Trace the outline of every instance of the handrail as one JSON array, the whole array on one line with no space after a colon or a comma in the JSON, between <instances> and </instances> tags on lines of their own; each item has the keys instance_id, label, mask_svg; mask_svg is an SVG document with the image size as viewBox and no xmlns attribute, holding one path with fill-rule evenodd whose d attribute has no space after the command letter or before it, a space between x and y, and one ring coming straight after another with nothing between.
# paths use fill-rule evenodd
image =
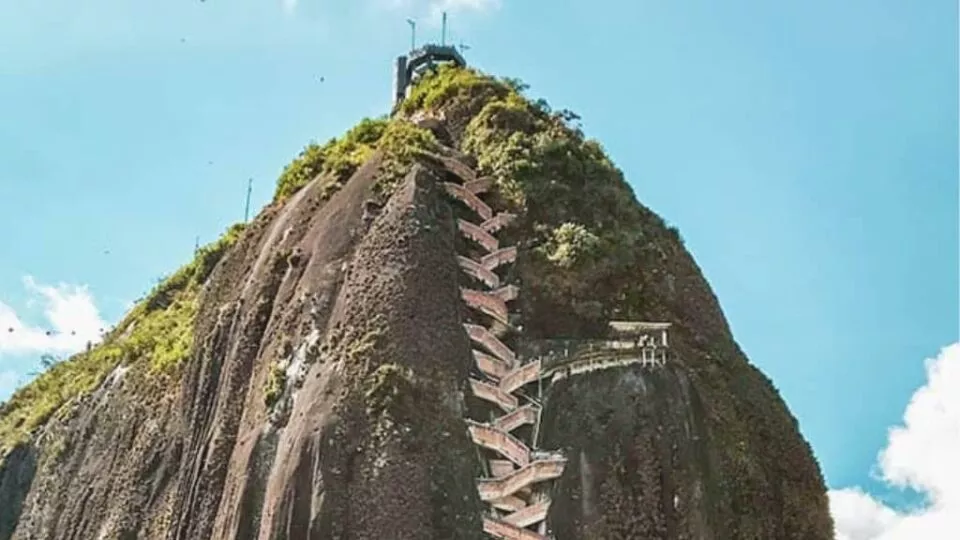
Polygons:
<instances>
[{"instance_id":1,"label":"handrail","mask_svg":"<svg viewBox=\"0 0 960 540\"><path fill-rule=\"evenodd\" d=\"M519 295L519 287L513 284L509 284L502 287L497 288L489 293L505 302L508 302L516 299Z\"/></svg>"},{"instance_id":2,"label":"handrail","mask_svg":"<svg viewBox=\"0 0 960 540\"><path fill-rule=\"evenodd\" d=\"M503 377L500 382L500 389L506 393L511 393L531 382L535 381L541 377L541 361L537 359L511 371Z\"/></svg>"},{"instance_id":3,"label":"handrail","mask_svg":"<svg viewBox=\"0 0 960 540\"><path fill-rule=\"evenodd\" d=\"M491 271L504 264L508 264L515 261L518 253L516 245L504 248L501 248L482 257L480 263L483 266Z\"/></svg>"},{"instance_id":4,"label":"handrail","mask_svg":"<svg viewBox=\"0 0 960 540\"><path fill-rule=\"evenodd\" d=\"M479 215L482 220L489 220L492 216L492 209L477 196L469 191L462 185L450 182L444 182L443 186L448 193L455 198L461 201Z\"/></svg>"},{"instance_id":5,"label":"handrail","mask_svg":"<svg viewBox=\"0 0 960 540\"><path fill-rule=\"evenodd\" d=\"M666 351L662 349L655 349L661 353L659 359L655 356L649 357L640 356L593 358L566 363L550 368L543 373L542 377L550 379L555 382L568 376L638 364L645 366L650 365L661 367L666 364Z\"/></svg>"},{"instance_id":6,"label":"handrail","mask_svg":"<svg viewBox=\"0 0 960 540\"><path fill-rule=\"evenodd\" d=\"M464 327L472 340L481 345L494 355L506 363L510 367L515 366L517 362L515 353L487 329L483 326L469 323L464 323Z\"/></svg>"},{"instance_id":7,"label":"handrail","mask_svg":"<svg viewBox=\"0 0 960 540\"><path fill-rule=\"evenodd\" d=\"M491 476L495 477L499 477L507 475L511 473L516 469L515 464L512 460L490 459L488 462Z\"/></svg>"},{"instance_id":8,"label":"handrail","mask_svg":"<svg viewBox=\"0 0 960 540\"><path fill-rule=\"evenodd\" d=\"M539 412L539 406L528 404L517 408L510 412L495 419L491 424L502 431L509 433L523 425L536 423Z\"/></svg>"},{"instance_id":9,"label":"handrail","mask_svg":"<svg viewBox=\"0 0 960 540\"><path fill-rule=\"evenodd\" d=\"M524 508L504 517L503 521L522 528L529 526L542 521L546 518L551 502L548 496L541 501Z\"/></svg>"},{"instance_id":10,"label":"handrail","mask_svg":"<svg viewBox=\"0 0 960 540\"><path fill-rule=\"evenodd\" d=\"M464 187L469 191L477 195L488 192L493 187L493 179L487 175L486 177L480 177L475 180L465 182Z\"/></svg>"},{"instance_id":11,"label":"handrail","mask_svg":"<svg viewBox=\"0 0 960 540\"><path fill-rule=\"evenodd\" d=\"M486 375L499 380L501 378L509 372L508 366L501 360L493 356L473 348L472 352L476 362L478 369Z\"/></svg>"},{"instance_id":12,"label":"handrail","mask_svg":"<svg viewBox=\"0 0 960 540\"><path fill-rule=\"evenodd\" d=\"M506 512L515 512L527 507L527 503L518 497L512 495L500 499L496 499L489 501L493 507Z\"/></svg>"},{"instance_id":13,"label":"handrail","mask_svg":"<svg viewBox=\"0 0 960 540\"><path fill-rule=\"evenodd\" d=\"M476 397L489 401L495 404L505 411L510 412L519 406L518 399L514 396L502 392L498 387L475 379L471 377L469 380L471 389Z\"/></svg>"},{"instance_id":14,"label":"handrail","mask_svg":"<svg viewBox=\"0 0 960 540\"><path fill-rule=\"evenodd\" d=\"M458 256L458 262L461 269L466 273L491 288L496 288L500 286L500 279L497 274L486 268L479 263L467 257Z\"/></svg>"},{"instance_id":15,"label":"handrail","mask_svg":"<svg viewBox=\"0 0 960 540\"><path fill-rule=\"evenodd\" d=\"M502 212L484 221L480 226L484 229L491 233L493 233L507 226L516 219L516 215L511 213Z\"/></svg>"},{"instance_id":16,"label":"handrail","mask_svg":"<svg viewBox=\"0 0 960 540\"><path fill-rule=\"evenodd\" d=\"M477 175L470 167L463 163L457 158L423 149L420 149L415 152L422 157L440 164L445 169L459 178L463 182L468 183L478 180Z\"/></svg>"},{"instance_id":17,"label":"handrail","mask_svg":"<svg viewBox=\"0 0 960 540\"><path fill-rule=\"evenodd\" d=\"M512 435L485 424L467 419L468 430L474 443L499 453L514 463L521 467L530 463L530 450L528 446Z\"/></svg>"},{"instance_id":18,"label":"handrail","mask_svg":"<svg viewBox=\"0 0 960 540\"><path fill-rule=\"evenodd\" d=\"M462 235L476 242L489 252L493 252L497 250L499 246L499 241L483 228L469 221L462 219L457 219L458 228Z\"/></svg>"},{"instance_id":19,"label":"handrail","mask_svg":"<svg viewBox=\"0 0 960 540\"><path fill-rule=\"evenodd\" d=\"M477 486L482 501L489 501L493 499L499 499L511 495L532 484L558 478L562 473L566 462L566 458L552 458L533 461L509 475L503 477L491 479L486 478L478 479Z\"/></svg>"},{"instance_id":20,"label":"handrail","mask_svg":"<svg viewBox=\"0 0 960 540\"><path fill-rule=\"evenodd\" d=\"M488 517L483 517L483 524L484 532L501 539L506 540L549 540L549 538L536 532L521 528L497 519Z\"/></svg>"},{"instance_id":21,"label":"handrail","mask_svg":"<svg viewBox=\"0 0 960 540\"><path fill-rule=\"evenodd\" d=\"M509 313L505 302L498 297L487 293L467 288L461 287L461 296L465 303L470 307L481 311L505 324L509 325Z\"/></svg>"}]
</instances>

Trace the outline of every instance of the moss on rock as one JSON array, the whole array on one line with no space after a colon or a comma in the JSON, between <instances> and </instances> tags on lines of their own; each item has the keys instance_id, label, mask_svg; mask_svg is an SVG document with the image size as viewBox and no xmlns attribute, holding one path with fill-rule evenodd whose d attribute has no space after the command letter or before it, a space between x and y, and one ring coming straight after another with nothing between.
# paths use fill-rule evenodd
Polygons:
<instances>
[{"instance_id":1,"label":"moss on rock","mask_svg":"<svg viewBox=\"0 0 960 540\"><path fill-rule=\"evenodd\" d=\"M365 119L340 138L334 138L322 146L312 142L286 167L278 180L274 200L281 201L291 196L316 177L323 176L322 200L326 201L342 188L353 173L377 151L382 151L383 157L373 189L382 204L394 191L407 172L420 151L433 149L437 143L431 132L421 128L401 117L390 119Z\"/></svg>"},{"instance_id":2,"label":"moss on rock","mask_svg":"<svg viewBox=\"0 0 960 540\"><path fill-rule=\"evenodd\" d=\"M343 137L330 139L327 143L320 145L314 142L307 145L293 161L285 167L278 180L274 200L285 200L319 175L327 175L329 188L326 199L337 191L351 174L372 155L377 143L385 133L389 121L384 118L373 119L365 118L359 124L348 131Z\"/></svg>"}]
</instances>

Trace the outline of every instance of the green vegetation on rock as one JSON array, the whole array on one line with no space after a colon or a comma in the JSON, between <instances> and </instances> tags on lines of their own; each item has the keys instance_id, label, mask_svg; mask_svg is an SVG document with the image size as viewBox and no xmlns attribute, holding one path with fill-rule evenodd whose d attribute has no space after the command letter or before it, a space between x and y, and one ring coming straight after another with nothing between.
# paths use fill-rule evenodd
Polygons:
<instances>
[{"instance_id":1,"label":"green vegetation on rock","mask_svg":"<svg viewBox=\"0 0 960 540\"><path fill-rule=\"evenodd\" d=\"M401 118L391 120L378 146L384 157L382 162L374 189L379 197L384 200L396 189L420 151L431 151L437 144L435 137L430 131L418 127L412 123Z\"/></svg>"},{"instance_id":2,"label":"green vegetation on rock","mask_svg":"<svg viewBox=\"0 0 960 540\"><path fill-rule=\"evenodd\" d=\"M365 161L372 155L377 143L387 130L388 122L385 118L375 119L366 118L340 138L334 138L322 145L311 143L302 150L298 157L285 167L278 180L274 200L282 200L292 195L320 174L328 175L329 188L327 198L338 190L350 175Z\"/></svg>"},{"instance_id":3,"label":"green vegetation on rock","mask_svg":"<svg viewBox=\"0 0 960 540\"><path fill-rule=\"evenodd\" d=\"M286 373L282 364L278 361L274 361L270 366L264 391L264 402L267 407L274 405L284 392L286 385Z\"/></svg>"},{"instance_id":4,"label":"green vegetation on rock","mask_svg":"<svg viewBox=\"0 0 960 540\"><path fill-rule=\"evenodd\" d=\"M379 197L385 198L394 190L409 168L417 154L417 150L430 150L437 142L430 131L418 127L402 118L386 119L372 119L366 118L342 137L332 139L322 146L312 143L305 148L296 159L286 167L277 182L275 200L283 200L291 196L319 175L324 176L322 198L325 202L341 188L355 171L377 151L383 152L383 159L374 189Z\"/></svg>"},{"instance_id":5,"label":"green vegetation on rock","mask_svg":"<svg viewBox=\"0 0 960 540\"><path fill-rule=\"evenodd\" d=\"M24 387L16 391L10 399L0 407L0 455L4 454L72 401L88 395L100 385L108 374L121 364L131 367L128 377L147 377L152 380L177 379L181 363L189 357L193 343L193 329L202 287L218 262L239 237L245 225L233 225L219 240L199 249L194 259L158 285L104 339L102 343L53 366Z\"/></svg>"},{"instance_id":6,"label":"green vegetation on rock","mask_svg":"<svg viewBox=\"0 0 960 540\"><path fill-rule=\"evenodd\" d=\"M538 253L547 260L561 268L571 268L576 266L577 262L595 257L595 251L599 243L599 238L582 225L567 222L552 230L551 236L545 243L538 247Z\"/></svg>"},{"instance_id":7,"label":"green vegetation on rock","mask_svg":"<svg viewBox=\"0 0 960 540\"><path fill-rule=\"evenodd\" d=\"M380 365L369 377L365 394L368 415L375 416L382 414L408 422L416 418L417 402L415 389L418 389L417 378L411 369L392 363Z\"/></svg>"},{"instance_id":8,"label":"green vegetation on rock","mask_svg":"<svg viewBox=\"0 0 960 540\"><path fill-rule=\"evenodd\" d=\"M453 135L460 141L460 149L477 159L480 174L493 176L507 205L523 219L508 232L531 248L523 262L525 275L536 276L528 295L537 298L536 305L526 305L525 312L550 312L560 305L581 322L561 330L571 337L596 332L611 318L641 318L651 307L640 302L645 257L655 250L665 228L663 220L637 203L623 175L605 155L599 142L587 139L574 123L579 117L568 110L552 111L545 101L528 99L522 93L527 87L516 79L496 79L471 69L443 66L424 77L413 89L401 108L408 115L422 109L446 118L446 123L462 131Z\"/></svg>"}]
</instances>

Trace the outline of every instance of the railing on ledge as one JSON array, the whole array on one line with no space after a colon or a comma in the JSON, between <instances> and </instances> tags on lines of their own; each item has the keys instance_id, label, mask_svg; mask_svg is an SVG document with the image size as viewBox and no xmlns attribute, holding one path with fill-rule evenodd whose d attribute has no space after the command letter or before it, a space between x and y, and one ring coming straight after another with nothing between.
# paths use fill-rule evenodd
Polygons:
<instances>
[{"instance_id":1,"label":"railing on ledge","mask_svg":"<svg viewBox=\"0 0 960 540\"><path fill-rule=\"evenodd\" d=\"M508 433L524 425L533 425L537 422L540 411L538 406L527 404L497 418L492 424L499 429Z\"/></svg>"},{"instance_id":2,"label":"railing on ledge","mask_svg":"<svg viewBox=\"0 0 960 540\"><path fill-rule=\"evenodd\" d=\"M651 366L663 366L669 359L669 344L667 332L672 324L663 322L616 321L610 323L611 330L609 338L579 339L553 339L525 340L519 344L517 352L519 357L526 359L539 359L542 364L543 377L550 375L562 366L597 364L625 365L635 363Z\"/></svg>"},{"instance_id":3,"label":"railing on ledge","mask_svg":"<svg viewBox=\"0 0 960 540\"><path fill-rule=\"evenodd\" d=\"M508 347L486 328L480 325L468 323L464 323L464 327L472 341L487 349L492 354L507 364L511 368L517 364L517 358L513 350Z\"/></svg>"},{"instance_id":4,"label":"railing on ledge","mask_svg":"<svg viewBox=\"0 0 960 540\"><path fill-rule=\"evenodd\" d=\"M538 533L527 529L521 528L495 518L483 517L483 524L484 532L496 538L504 540L549 540L549 538Z\"/></svg>"},{"instance_id":5,"label":"railing on ledge","mask_svg":"<svg viewBox=\"0 0 960 540\"><path fill-rule=\"evenodd\" d=\"M521 498L512 495L500 499L496 499L489 501L492 506L497 509L506 512L516 512L526 507L527 503ZM514 469L512 468L508 471L498 471L503 473L501 476L511 473Z\"/></svg>"},{"instance_id":6,"label":"railing on ledge","mask_svg":"<svg viewBox=\"0 0 960 540\"><path fill-rule=\"evenodd\" d=\"M501 212L481 223L480 227L492 234L507 226L516 219L516 215L505 212Z\"/></svg>"},{"instance_id":7,"label":"railing on ledge","mask_svg":"<svg viewBox=\"0 0 960 540\"><path fill-rule=\"evenodd\" d=\"M464 203L468 207L480 216L481 219L485 221L493 217L493 213L490 207L475 194L469 191L462 185L444 181L443 186L447 193Z\"/></svg>"},{"instance_id":8,"label":"railing on ledge","mask_svg":"<svg viewBox=\"0 0 960 540\"><path fill-rule=\"evenodd\" d=\"M477 366L480 371L489 378L498 380L505 376L509 371L508 364L496 357L473 348L472 352Z\"/></svg>"},{"instance_id":9,"label":"railing on ledge","mask_svg":"<svg viewBox=\"0 0 960 540\"><path fill-rule=\"evenodd\" d=\"M505 301L498 296L485 292L467 288L461 286L461 296L467 306L483 313L506 325L509 325L509 310Z\"/></svg>"},{"instance_id":10,"label":"railing on ledge","mask_svg":"<svg viewBox=\"0 0 960 540\"><path fill-rule=\"evenodd\" d=\"M501 265L513 263L518 255L518 251L516 246L512 246L508 247L502 248L481 257L480 264L489 270L495 270Z\"/></svg>"},{"instance_id":11,"label":"railing on ledge","mask_svg":"<svg viewBox=\"0 0 960 540\"><path fill-rule=\"evenodd\" d=\"M512 395L502 392L498 386L493 385L471 378L469 380L473 394L477 397L493 403L506 412L511 412L519 406L518 398Z\"/></svg>"},{"instance_id":12,"label":"railing on ledge","mask_svg":"<svg viewBox=\"0 0 960 540\"><path fill-rule=\"evenodd\" d=\"M468 238L480 245L488 252L493 252L499 249L499 242L491 233L479 226L467 220L457 219L458 229L463 237Z\"/></svg>"},{"instance_id":13,"label":"railing on ledge","mask_svg":"<svg viewBox=\"0 0 960 540\"><path fill-rule=\"evenodd\" d=\"M517 465L523 467L530 463L532 453L528 446L514 436L495 427L467 419L468 429L474 443L478 445L497 452Z\"/></svg>"},{"instance_id":14,"label":"railing on ledge","mask_svg":"<svg viewBox=\"0 0 960 540\"><path fill-rule=\"evenodd\" d=\"M498 275L480 264L480 263L466 257L458 256L458 262L461 269L467 274L493 289L500 287L500 280Z\"/></svg>"},{"instance_id":15,"label":"railing on ledge","mask_svg":"<svg viewBox=\"0 0 960 540\"><path fill-rule=\"evenodd\" d=\"M507 475L495 479L483 478L477 480L477 487L482 501L489 501L510 496L528 486L557 478L562 474L567 460L561 457L554 457L546 459L537 459Z\"/></svg>"},{"instance_id":16,"label":"railing on ledge","mask_svg":"<svg viewBox=\"0 0 960 540\"><path fill-rule=\"evenodd\" d=\"M534 361L526 363L503 376L500 382L500 386L501 390L507 393L511 393L531 382L538 380L542 376L541 369L541 360L534 360Z\"/></svg>"},{"instance_id":17,"label":"railing on ledge","mask_svg":"<svg viewBox=\"0 0 960 540\"><path fill-rule=\"evenodd\" d=\"M522 528L541 522L546 518L551 502L550 497L545 497L540 501L504 517L503 521Z\"/></svg>"}]
</instances>

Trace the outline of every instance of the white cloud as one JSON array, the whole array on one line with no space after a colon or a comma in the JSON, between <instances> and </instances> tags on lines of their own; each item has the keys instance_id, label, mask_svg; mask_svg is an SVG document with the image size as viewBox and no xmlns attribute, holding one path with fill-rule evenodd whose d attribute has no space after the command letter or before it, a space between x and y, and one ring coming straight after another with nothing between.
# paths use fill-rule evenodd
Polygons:
<instances>
[{"instance_id":1,"label":"white cloud","mask_svg":"<svg viewBox=\"0 0 960 540\"><path fill-rule=\"evenodd\" d=\"M881 479L892 487L913 489L927 497L928 504L922 509L906 512L896 512L856 487L830 491L830 507L836 524L837 540L944 540L957 538L960 533L960 343L956 343L941 350L937 358L926 360L927 383L914 393L904 415L903 425L891 428L886 448L877 456Z\"/></svg>"},{"instance_id":2,"label":"white cloud","mask_svg":"<svg viewBox=\"0 0 960 540\"><path fill-rule=\"evenodd\" d=\"M297 6L298 0L281 0L281 4L283 11L287 13L291 13L295 11Z\"/></svg>"},{"instance_id":3,"label":"white cloud","mask_svg":"<svg viewBox=\"0 0 960 540\"><path fill-rule=\"evenodd\" d=\"M42 306L45 324L34 326L25 323L20 315L8 305L0 301L0 356L50 353L55 354L70 354L84 349L88 341L96 343L100 338L102 329L106 329L108 325L101 317L90 292L84 287L60 283L55 286L39 284L30 276L24 278L24 286L31 295L27 303L28 307L38 304Z\"/></svg>"}]
</instances>

